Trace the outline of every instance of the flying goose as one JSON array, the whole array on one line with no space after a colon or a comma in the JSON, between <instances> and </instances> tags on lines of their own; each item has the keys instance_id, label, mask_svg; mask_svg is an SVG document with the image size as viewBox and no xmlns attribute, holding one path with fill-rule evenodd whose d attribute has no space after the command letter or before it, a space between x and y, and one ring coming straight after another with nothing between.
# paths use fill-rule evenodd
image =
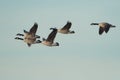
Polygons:
<instances>
[{"instance_id":1,"label":"flying goose","mask_svg":"<svg viewBox=\"0 0 120 80\"><path fill-rule=\"evenodd\" d=\"M72 24L69 20L64 27L60 29L57 29L58 32L64 34L72 34L76 32L70 30L70 29L72 25Z\"/></svg>"},{"instance_id":2,"label":"flying goose","mask_svg":"<svg viewBox=\"0 0 120 80\"><path fill-rule=\"evenodd\" d=\"M43 41L41 43L47 46L59 46L59 43L57 42L54 43L54 39L55 39L57 33L57 29L55 28L50 28L50 30L54 30L49 34L47 39L43 38Z\"/></svg>"},{"instance_id":3,"label":"flying goose","mask_svg":"<svg viewBox=\"0 0 120 80\"><path fill-rule=\"evenodd\" d=\"M19 40L23 40L26 44L27 42L27 44L30 48L31 44L40 43L40 40L35 40L38 38L40 38L40 36L36 35L37 27L38 29L38 24L36 23L35 22L33 26L29 31L29 32L25 30L24 29L24 34L22 34L18 33L17 36L24 36L24 38L15 37L15 39Z\"/></svg>"},{"instance_id":4,"label":"flying goose","mask_svg":"<svg viewBox=\"0 0 120 80\"><path fill-rule=\"evenodd\" d=\"M108 32L110 28L115 27L117 27L113 25L106 22L102 22L100 23L91 23L91 25L98 25L99 27L99 35L103 35L102 34L105 30L106 34Z\"/></svg>"}]
</instances>

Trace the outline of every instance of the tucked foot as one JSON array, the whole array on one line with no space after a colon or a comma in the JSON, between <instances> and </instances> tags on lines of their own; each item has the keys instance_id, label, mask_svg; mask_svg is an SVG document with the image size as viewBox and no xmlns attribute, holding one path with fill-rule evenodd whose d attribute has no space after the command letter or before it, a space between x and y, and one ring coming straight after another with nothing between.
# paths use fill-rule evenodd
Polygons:
<instances>
[{"instance_id":1,"label":"tucked foot","mask_svg":"<svg viewBox=\"0 0 120 80\"><path fill-rule=\"evenodd\" d=\"M39 40L37 40L36 43L41 43L41 41Z\"/></svg>"}]
</instances>

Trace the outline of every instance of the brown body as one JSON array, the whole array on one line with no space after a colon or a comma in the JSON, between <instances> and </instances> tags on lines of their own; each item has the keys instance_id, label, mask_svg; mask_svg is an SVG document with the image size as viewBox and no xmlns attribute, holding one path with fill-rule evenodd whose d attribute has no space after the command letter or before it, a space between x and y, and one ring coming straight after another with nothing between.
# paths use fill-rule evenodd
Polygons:
<instances>
[{"instance_id":1,"label":"brown body","mask_svg":"<svg viewBox=\"0 0 120 80\"><path fill-rule=\"evenodd\" d=\"M36 38L40 38L40 36L37 36L36 33L38 26L38 24L36 22L31 29L30 28L29 32L25 30L24 29L24 34L22 34L18 33L17 36L19 35L20 36L24 36L24 38L15 37L17 38L14 39L23 40L26 44L27 42L27 44L30 48L31 44L40 43L40 40L36 41Z\"/></svg>"},{"instance_id":2,"label":"brown body","mask_svg":"<svg viewBox=\"0 0 120 80\"><path fill-rule=\"evenodd\" d=\"M99 27L99 33L101 36L104 31L107 33L111 27L115 27L115 26L106 22L103 22L99 23L91 23L91 25L98 25Z\"/></svg>"}]
</instances>

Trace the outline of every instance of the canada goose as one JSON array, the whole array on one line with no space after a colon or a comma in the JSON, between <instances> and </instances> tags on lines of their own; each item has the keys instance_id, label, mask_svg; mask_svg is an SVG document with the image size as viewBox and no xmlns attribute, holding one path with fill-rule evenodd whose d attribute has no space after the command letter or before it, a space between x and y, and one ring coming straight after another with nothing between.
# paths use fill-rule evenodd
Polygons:
<instances>
[{"instance_id":1,"label":"canada goose","mask_svg":"<svg viewBox=\"0 0 120 80\"><path fill-rule=\"evenodd\" d=\"M47 46L59 46L59 43L57 42L54 43L54 39L55 39L57 33L57 29L55 28L50 28L50 31L52 29L53 30L49 35L47 39L43 38L43 41L41 43Z\"/></svg>"},{"instance_id":2,"label":"canada goose","mask_svg":"<svg viewBox=\"0 0 120 80\"><path fill-rule=\"evenodd\" d=\"M69 20L64 27L60 29L56 30L60 33L65 34L72 34L76 32L70 30L70 29L72 25L72 24Z\"/></svg>"},{"instance_id":3,"label":"canada goose","mask_svg":"<svg viewBox=\"0 0 120 80\"><path fill-rule=\"evenodd\" d=\"M91 23L91 25L98 25L99 27L99 35L103 35L102 34L105 30L106 34L108 32L110 28L115 27L117 27L113 25L106 22L102 22L100 23Z\"/></svg>"},{"instance_id":4,"label":"canada goose","mask_svg":"<svg viewBox=\"0 0 120 80\"><path fill-rule=\"evenodd\" d=\"M30 48L31 44L40 43L40 40L36 40L36 38L40 38L40 36L36 35L37 27L38 29L38 24L36 23L35 22L33 26L29 31L29 32L25 30L24 29L24 34L22 34L18 33L17 36L24 36L24 38L15 37L15 39L19 40L23 40L26 44L27 42L27 44Z\"/></svg>"}]
</instances>

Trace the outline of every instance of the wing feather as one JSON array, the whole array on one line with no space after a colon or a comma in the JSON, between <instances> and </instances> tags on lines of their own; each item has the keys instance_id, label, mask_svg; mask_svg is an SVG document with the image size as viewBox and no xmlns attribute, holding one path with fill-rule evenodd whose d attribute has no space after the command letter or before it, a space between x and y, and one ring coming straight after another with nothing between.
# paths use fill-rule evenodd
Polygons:
<instances>
[{"instance_id":1,"label":"wing feather","mask_svg":"<svg viewBox=\"0 0 120 80\"><path fill-rule=\"evenodd\" d=\"M39 24L35 23L32 28L31 28L29 32L33 34L37 34L36 33L38 27L38 25Z\"/></svg>"},{"instance_id":2,"label":"wing feather","mask_svg":"<svg viewBox=\"0 0 120 80\"><path fill-rule=\"evenodd\" d=\"M71 22L67 22L67 24L61 29L64 30L69 30L71 27L72 23Z\"/></svg>"},{"instance_id":3,"label":"wing feather","mask_svg":"<svg viewBox=\"0 0 120 80\"><path fill-rule=\"evenodd\" d=\"M57 29L53 29L53 30L49 35L46 41L53 42L55 38L57 33Z\"/></svg>"},{"instance_id":4,"label":"wing feather","mask_svg":"<svg viewBox=\"0 0 120 80\"><path fill-rule=\"evenodd\" d=\"M103 33L104 29L105 28L101 27L99 29L99 34L101 35Z\"/></svg>"}]
</instances>

